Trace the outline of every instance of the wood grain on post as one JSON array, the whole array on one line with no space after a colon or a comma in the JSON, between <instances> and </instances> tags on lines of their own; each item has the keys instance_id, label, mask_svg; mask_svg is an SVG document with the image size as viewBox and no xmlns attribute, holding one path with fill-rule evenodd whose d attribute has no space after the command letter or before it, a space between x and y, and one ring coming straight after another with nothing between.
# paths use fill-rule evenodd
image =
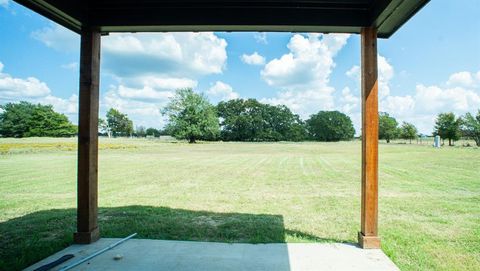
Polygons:
<instances>
[{"instance_id":1,"label":"wood grain on post","mask_svg":"<svg viewBox=\"0 0 480 271\"><path fill-rule=\"evenodd\" d=\"M378 222L378 79L377 56L377 32L375 28L369 27L362 29L361 36L361 77L362 99L362 172L361 217L361 232L359 232L359 245L364 248L380 248L380 243L377 226Z\"/></svg>"},{"instance_id":2,"label":"wood grain on post","mask_svg":"<svg viewBox=\"0 0 480 271\"><path fill-rule=\"evenodd\" d=\"M80 71L79 107L78 146L77 205L77 231L74 235L74 242L79 243L86 244L94 242L99 239L99 231L97 222L98 210L98 127L99 101L99 83L100 61L100 46L101 36L99 31L95 29L89 28L82 31L81 38Z\"/></svg>"}]
</instances>

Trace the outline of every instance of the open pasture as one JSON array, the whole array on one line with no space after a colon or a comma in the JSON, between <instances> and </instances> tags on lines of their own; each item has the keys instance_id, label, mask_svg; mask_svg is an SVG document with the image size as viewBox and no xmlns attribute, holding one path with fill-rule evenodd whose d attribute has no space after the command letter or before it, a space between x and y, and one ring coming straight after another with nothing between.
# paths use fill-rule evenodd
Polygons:
<instances>
[{"instance_id":1,"label":"open pasture","mask_svg":"<svg viewBox=\"0 0 480 271\"><path fill-rule=\"evenodd\" d=\"M210 143L190 144L158 140L120 139L101 138L100 142L99 169L99 222L102 237L122 237L137 231L140 238L260 243L281 242L355 242L360 225L360 142L318 143ZM473 270L480 265L480 148L444 147L436 150L426 145L381 143L379 159L379 234L382 239L382 249L403 270ZM76 139L38 139L0 139L0 270L18 269L29 265L72 243L72 234L75 230L76 184Z\"/></svg>"}]
</instances>

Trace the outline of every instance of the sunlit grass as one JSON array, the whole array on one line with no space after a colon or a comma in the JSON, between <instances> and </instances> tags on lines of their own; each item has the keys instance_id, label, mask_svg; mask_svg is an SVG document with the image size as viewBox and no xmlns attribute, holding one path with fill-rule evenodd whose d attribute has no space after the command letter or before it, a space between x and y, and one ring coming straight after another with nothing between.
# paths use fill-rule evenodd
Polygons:
<instances>
[{"instance_id":1,"label":"sunlit grass","mask_svg":"<svg viewBox=\"0 0 480 271\"><path fill-rule=\"evenodd\" d=\"M142 238L236 242L355 242L360 221L360 142L322 143L203 143L199 144L167 143L157 140L115 139L101 139L99 161L99 221L103 237L121 237L137 231ZM402 270L475 270L480 264L480 148L448 148L434 149L426 144L421 146L413 144L380 144L380 178L379 227L383 249ZM24 267L70 244L75 227L76 185L76 139L0 139L0 148L9 149L0 158L0 270Z\"/></svg>"}]
</instances>

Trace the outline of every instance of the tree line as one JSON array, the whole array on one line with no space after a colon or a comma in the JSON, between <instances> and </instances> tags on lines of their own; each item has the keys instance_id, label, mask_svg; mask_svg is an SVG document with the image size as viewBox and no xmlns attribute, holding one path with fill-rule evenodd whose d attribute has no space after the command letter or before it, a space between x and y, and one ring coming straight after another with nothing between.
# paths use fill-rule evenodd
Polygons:
<instances>
[{"instance_id":1,"label":"tree line","mask_svg":"<svg viewBox=\"0 0 480 271\"><path fill-rule=\"evenodd\" d=\"M193 143L199 140L212 141L216 140L229 141L249 141L253 142L268 141L303 141L307 140L322 141L331 141L350 140L354 138L355 130L350 117L338 111L321 111L312 115L305 121L295 114L285 105L273 105L262 103L255 99L237 99L221 102L216 105L211 104L205 95L197 93L190 89L179 89L161 112L169 119L164 129L148 128L141 126L134 127L133 122L127 115L114 108L108 109L104 119L99 117L99 133L111 137L158 137L162 135L168 135ZM0 104L0 137L22 137L39 136L62 137L73 136L77 134L77 127L71 123L65 115L55 112L51 105L34 104L26 102ZM442 113L438 115L435 124L433 135L438 135L452 145L461 137L467 137L473 139L480 147L480 109L476 115L468 113L463 116L458 117L451 113ZM387 144L393 139L415 140L420 136L416 127L412 123L404 122L400 125L395 118L384 112L379 112L379 139L386 140Z\"/></svg>"},{"instance_id":2,"label":"tree line","mask_svg":"<svg viewBox=\"0 0 480 271\"><path fill-rule=\"evenodd\" d=\"M247 141L299 141L308 140L331 141L348 140L353 139L355 132L351 118L339 111L321 111L304 121L297 115L293 113L286 105L273 105L262 103L254 99L237 99L221 102L217 105L212 105L204 95L196 93L191 89L181 89L176 91L175 95L164 109L162 113L167 116L169 121L165 129L167 133L178 139L185 139L192 143L198 140Z\"/></svg>"},{"instance_id":3,"label":"tree line","mask_svg":"<svg viewBox=\"0 0 480 271\"><path fill-rule=\"evenodd\" d=\"M448 140L448 146L453 146L455 141L459 140L461 138L469 138L475 141L476 145L480 147L480 110L479 109L476 115L467 112L464 116L455 116L455 114L451 112L438 114L435 123L432 135L435 136L439 135L442 141ZM379 138L386 140L387 143L394 139L402 139L412 141L423 135L418 134L417 128L412 123L405 122L400 126L395 118L384 112L379 113Z\"/></svg>"},{"instance_id":4,"label":"tree line","mask_svg":"<svg viewBox=\"0 0 480 271\"><path fill-rule=\"evenodd\" d=\"M301 141L306 140L329 141L351 140L356 134L350 117L338 111L321 111L304 121L297 115L292 113L289 108L284 105L275 105L264 104L254 99L238 99L222 102L215 106L211 104L205 96L194 92L190 89L178 90L163 112L170 119L166 129L166 133L180 139L186 139L192 143L199 140L248 141ZM475 116L469 113L457 118L453 113L440 113L436 120L433 135L439 135L443 140L447 139L450 146L461 137L472 138L480 147L480 109ZM400 125L396 119L385 112L379 112L379 139L384 139L388 143L392 140L400 138L411 142L419 137L418 129L412 123L404 122Z\"/></svg>"}]
</instances>

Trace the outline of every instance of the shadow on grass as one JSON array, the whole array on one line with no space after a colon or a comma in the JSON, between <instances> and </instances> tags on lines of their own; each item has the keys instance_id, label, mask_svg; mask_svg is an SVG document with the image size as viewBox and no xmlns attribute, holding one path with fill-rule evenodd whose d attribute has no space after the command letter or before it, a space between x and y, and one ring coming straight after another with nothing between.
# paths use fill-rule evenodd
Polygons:
<instances>
[{"instance_id":1,"label":"shadow on grass","mask_svg":"<svg viewBox=\"0 0 480 271\"><path fill-rule=\"evenodd\" d=\"M99 226L102 237L124 237L134 232L138 233L136 238L153 239L225 242L260 243L284 243L286 235L293 236L302 240L313 242L345 242L344 240L328 239L297 231L285 229L282 216L266 214L222 213L176 209L165 207L141 206L122 206L124 207L99 208ZM0 223L0 270L16 270L27 267L32 264L72 244L76 223L76 209L53 209L36 212Z\"/></svg>"}]
</instances>

